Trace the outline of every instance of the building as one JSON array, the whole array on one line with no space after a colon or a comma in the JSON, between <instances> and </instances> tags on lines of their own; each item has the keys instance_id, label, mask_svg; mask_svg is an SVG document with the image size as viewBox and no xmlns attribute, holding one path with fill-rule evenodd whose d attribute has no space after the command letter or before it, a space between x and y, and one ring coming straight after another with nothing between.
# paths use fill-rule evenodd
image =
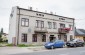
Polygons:
<instances>
[{"instance_id":1,"label":"building","mask_svg":"<svg viewBox=\"0 0 85 55\"><path fill-rule=\"evenodd\" d=\"M2 41L3 41L7 42L8 40L8 34L7 33L3 33L2 36Z\"/></svg>"},{"instance_id":2,"label":"building","mask_svg":"<svg viewBox=\"0 0 85 55\"><path fill-rule=\"evenodd\" d=\"M69 40L74 38L74 31L75 33L74 28L75 30L74 25L74 18L71 18L62 16L56 15L51 12L52 13L48 13L37 11L32 10L32 7L29 8L31 9L26 9L22 8L15 6L17 7L13 7L12 10L10 17L9 32L9 39L10 39L9 43L22 44L44 44L46 42L51 41L55 39L60 39L65 41L69 41Z\"/></svg>"},{"instance_id":3,"label":"building","mask_svg":"<svg viewBox=\"0 0 85 55\"><path fill-rule=\"evenodd\" d=\"M75 38L78 38L85 41L85 30L83 29L76 29L75 32Z\"/></svg>"}]
</instances>

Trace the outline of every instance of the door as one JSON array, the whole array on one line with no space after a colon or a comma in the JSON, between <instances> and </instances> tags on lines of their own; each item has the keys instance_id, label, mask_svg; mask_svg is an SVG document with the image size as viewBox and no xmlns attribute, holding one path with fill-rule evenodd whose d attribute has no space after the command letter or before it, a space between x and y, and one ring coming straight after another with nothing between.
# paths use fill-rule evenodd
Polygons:
<instances>
[{"instance_id":1,"label":"door","mask_svg":"<svg viewBox=\"0 0 85 55\"><path fill-rule=\"evenodd\" d=\"M55 35L50 35L49 40L50 38L50 42L52 42L57 38L53 36Z\"/></svg>"},{"instance_id":2,"label":"door","mask_svg":"<svg viewBox=\"0 0 85 55\"><path fill-rule=\"evenodd\" d=\"M83 37L84 43L85 41L85 37Z\"/></svg>"}]
</instances>

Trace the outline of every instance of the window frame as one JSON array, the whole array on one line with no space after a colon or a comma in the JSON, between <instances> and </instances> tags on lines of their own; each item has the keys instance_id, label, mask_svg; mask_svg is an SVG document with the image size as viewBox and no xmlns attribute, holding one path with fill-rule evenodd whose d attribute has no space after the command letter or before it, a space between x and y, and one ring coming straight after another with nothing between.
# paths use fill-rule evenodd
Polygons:
<instances>
[{"instance_id":1,"label":"window frame","mask_svg":"<svg viewBox=\"0 0 85 55\"><path fill-rule=\"evenodd\" d=\"M69 25L71 32L73 29L73 25Z\"/></svg>"},{"instance_id":2,"label":"window frame","mask_svg":"<svg viewBox=\"0 0 85 55\"><path fill-rule=\"evenodd\" d=\"M25 27L29 27L29 19L25 18L21 18L21 26ZM24 24L25 25L22 24L23 22ZM27 22L28 25L26 25Z\"/></svg>"},{"instance_id":3,"label":"window frame","mask_svg":"<svg viewBox=\"0 0 85 55\"><path fill-rule=\"evenodd\" d=\"M41 21L41 28L44 28L44 21Z\"/></svg>"},{"instance_id":4,"label":"window frame","mask_svg":"<svg viewBox=\"0 0 85 55\"><path fill-rule=\"evenodd\" d=\"M65 24L61 23L60 22L60 28L64 28L66 27ZM62 24L64 26L62 27L61 26Z\"/></svg>"},{"instance_id":5,"label":"window frame","mask_svg":"<svg viewBox=\"0 0 85 55\"><path fill-rule=\"evenodd\" d=\"M42 42L46 42L46 35L42 35Z\"/></svg>"},{"instance_id":6,"label":"window frame","mask_svg":"<svg viewBox=\"0 0 85 55\"><path fill-rule=\"evenodd\" d=\"M57 23L55 22L53 22L53 29L57 29Z\"/></svg>"},{"instance_id":7,"label":"window frame","mask_svg":"<svg viewBox=\"0 0 85 55\"><path fill-rule=\"evenodd\" d=\"M27 35L28 37L27 33L22 33L21 40L21 42L27 42ZM24 36L23 37L23 35L24 35Z\"/></svg>"},{"instance_id":8,"label":"window frame","mask_svg":"<svg viewBox=\"0 0 85 55\"><path fill-rule=\"evenodd\" d=\"M52 22L48 21L48 29L52 29Z\"/></svg>"},{"instance_id":9,"label":"window frame","mask_svg":"<svg viewBox=\"0 0 85 55\"><path fill-rule=\"evenodd\" d=\"M32 38L32 42L37 42L38 38L37 40L37 35L37 34L34 34L33 34ZM36 35L35 37L34 35L35 35Z\"/></svg>"}]
</instances>

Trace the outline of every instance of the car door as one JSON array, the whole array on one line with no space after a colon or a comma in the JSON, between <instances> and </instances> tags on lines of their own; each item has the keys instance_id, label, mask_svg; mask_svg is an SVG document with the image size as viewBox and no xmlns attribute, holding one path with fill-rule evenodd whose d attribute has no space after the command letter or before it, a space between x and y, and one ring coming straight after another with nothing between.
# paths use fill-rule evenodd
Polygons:
<instances>
[{"instance_id":1,"label":"car door","mask_svg":"<svg viewBox=\"0 0 85 55\"><path fill-rule=\"evenodd\" d=\"M62 47L63 45L63 41L62 41L59 40L55 42L54 46L57 47Z\"/></svg>"},{"instance_id":2,"label":"car door","mask_svg":"<svg viewBox=\"0 0 85 55\"><path fill-rule=\"evenodd\" d=\"M83 44L82 40L77 40L77 45L80 46Z\"/></svg>"}]
</instances>

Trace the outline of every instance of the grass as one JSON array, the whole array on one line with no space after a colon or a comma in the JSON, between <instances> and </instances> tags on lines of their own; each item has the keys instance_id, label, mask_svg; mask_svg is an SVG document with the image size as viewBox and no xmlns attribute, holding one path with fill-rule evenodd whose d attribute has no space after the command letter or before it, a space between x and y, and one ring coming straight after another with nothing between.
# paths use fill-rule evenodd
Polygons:
<instances>
[{"instance_id":1,"label":"grass","mask_svg":"<svg viewBox=\"0 0 85 55\"><path fill-rule=\"evenodd\" d=\"M23 44L19 44L18 47L28 47L28 45Z\"/></svg>"},{"instance_id":2,"label":"grass","mask_svg":"<svg viewBox=\"0 0 85 55\"><path fill-rule=\"evenodd\" d=\"M3 47L7 45L9 43L5 42L0 42L0 47Z\"/></svg>"},{"instance_id":3,"label":"grass","mask_svg":"<svg viewBox=\"0 0 85 55\"><path fill-rule=\"evenodd\" d=\"M32 47L43 46L41 45L32 45L34 44L27 45L23 44L19 44L18 47Z\"/></svg>"},{"instance_id":4,"label":"grass","mask_svg":"<svg viewBox=\"0 0 85 55\"><path fill-rule=\"evenodd\" d=\"M12 44L8 44L5 46L15 46Z\"/></svg>"}]
</instances>

